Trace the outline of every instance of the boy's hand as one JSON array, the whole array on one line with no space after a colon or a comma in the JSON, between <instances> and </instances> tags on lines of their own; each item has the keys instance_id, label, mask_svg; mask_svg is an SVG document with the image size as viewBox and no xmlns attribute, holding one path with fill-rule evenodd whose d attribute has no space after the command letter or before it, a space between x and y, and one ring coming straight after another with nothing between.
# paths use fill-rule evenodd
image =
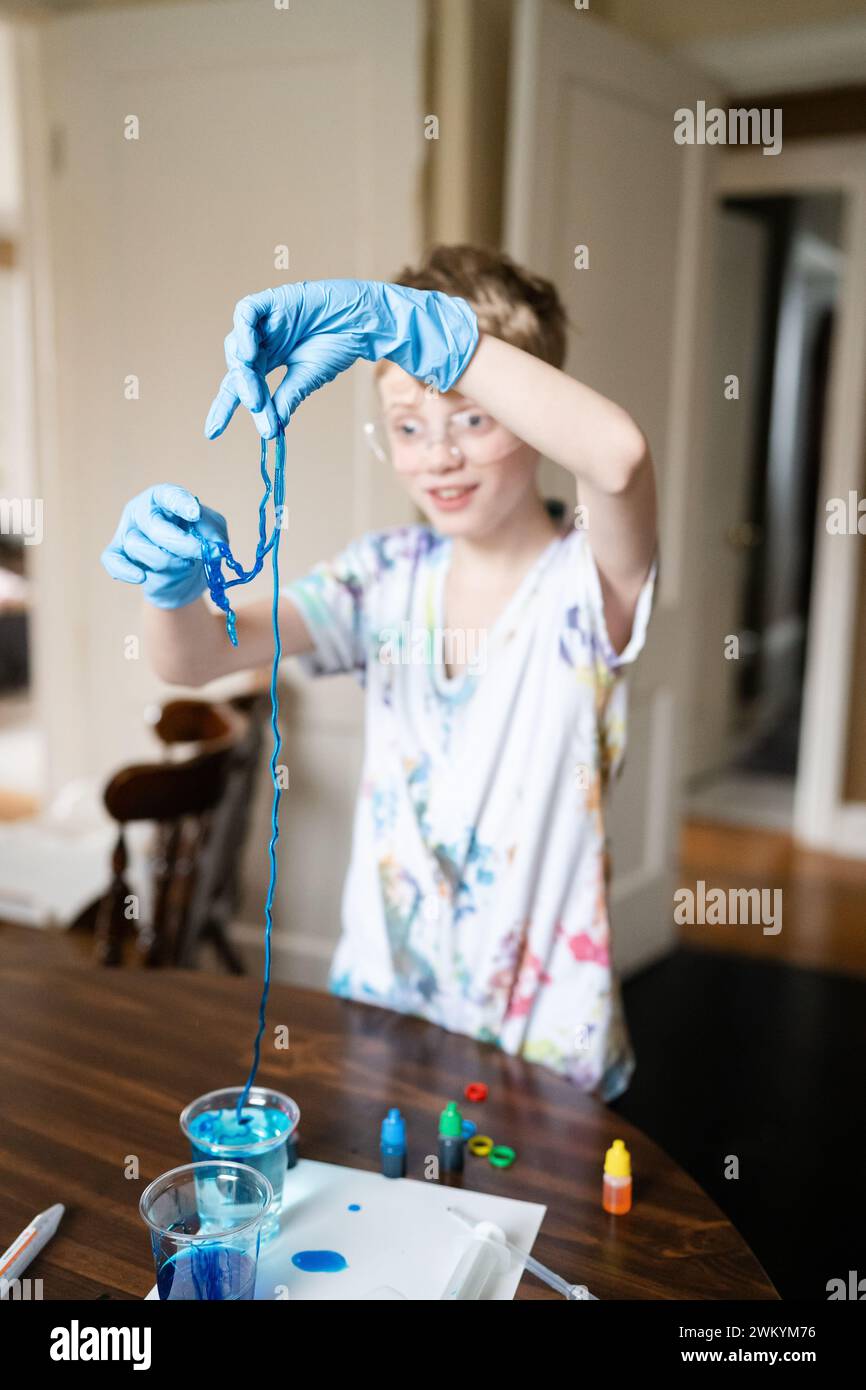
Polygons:
<instances>
[{"instance_id":1,"label":"boy's hand","mask_svg":"<svg viewBox=\"0 0 866 1390\"><path fill-rule=\"evenodd\" d=\"M193 526L200 535L216 542L228 540L228 533L224 516L202 505L193 494L178 485L162 484L146 490L126 504L114 537L101 556L102 564L112 578L128 583L142 585L145 597L157 607L168 609L178 608L196 600L207 588L200 541L189 532Z\"/></svg>"},{"instance_id":2,"label":"boy's hand","mask_svg":"<svg viewBox=\"0 0 866 1390\"><path fill-rule=\"evenodd\" d=\"M413 376L433 383L440 392L448 391L464 371L478 342L476 315L465 300L433 291L421 291L379 282L338 280L295 283L251 295L236 304L233 329L224 342L228 371L211 406L204 431L210 439L222 434L240 402L252 413L261 436L272 439L304 399L362 357L371 361L390 359ZM287 368L272 400L265 375L280 366Z\"/></svg>"}]
</instances>

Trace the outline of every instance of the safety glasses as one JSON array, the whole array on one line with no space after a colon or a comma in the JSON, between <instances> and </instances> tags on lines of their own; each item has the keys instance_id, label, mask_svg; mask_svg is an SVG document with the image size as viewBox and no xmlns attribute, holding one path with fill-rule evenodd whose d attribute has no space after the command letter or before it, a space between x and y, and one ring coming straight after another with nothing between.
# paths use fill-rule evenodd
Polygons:
<instances>
[{"instance_id":1,"label":"safety glasses","mask_svg":"<svg viewBox=\"0 0 866 1390\"><path fill-rule=\"evenodd\" d=\"M398 418L392 422L380 423L369 421L364 425L365 436L372 451L380 461L392 463L396 471L411 473L428 469L443 458L478 465L497 461L521 448L522 441L491 416L473 406L452 413L442 425L434 427L419 414Z\"/></svg>"}]
</instances>

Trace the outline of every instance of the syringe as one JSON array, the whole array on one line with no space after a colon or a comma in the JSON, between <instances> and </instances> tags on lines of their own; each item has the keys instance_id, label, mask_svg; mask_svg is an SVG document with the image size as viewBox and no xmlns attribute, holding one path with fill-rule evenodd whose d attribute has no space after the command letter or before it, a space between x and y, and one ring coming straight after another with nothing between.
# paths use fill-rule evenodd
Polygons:
<instances>
[{"instance_id":1,"label":"syringe","mask_svg":"<svg viewBox=\"0 0 866 1390\"><path fill-rule=\"evenodd\" d=\"M569 1301L598 1301L596 1297L589 1292L585 1285L571 1284L537 1260L528 1252L521 1249L509 1241L501 1229L488 1222L476 1223L454 1207L447 1207L448 1212L470 1230L476 1232L479 1227L484 1228L478 1233L485 1239L502 1245L518 1263Z\"/></svg>"}]
</instances>

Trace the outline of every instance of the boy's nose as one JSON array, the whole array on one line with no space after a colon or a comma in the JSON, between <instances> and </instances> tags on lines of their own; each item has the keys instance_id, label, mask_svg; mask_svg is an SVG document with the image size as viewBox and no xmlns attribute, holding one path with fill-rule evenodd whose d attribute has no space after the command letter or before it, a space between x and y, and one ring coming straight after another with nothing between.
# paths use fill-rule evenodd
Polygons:
<instances>
[{"instance_id":1,"label":"boy's nose","mask_svg":"<svg viewBox=\"0 0 866 1390\"><path fill-rule=\"evenodd\" d=\"M462 460L462 451L446 433L435 439L431 439L426 442L425 449L431 466L443 466L450 467L456 460Z\"/></svg>"}]
</instances>

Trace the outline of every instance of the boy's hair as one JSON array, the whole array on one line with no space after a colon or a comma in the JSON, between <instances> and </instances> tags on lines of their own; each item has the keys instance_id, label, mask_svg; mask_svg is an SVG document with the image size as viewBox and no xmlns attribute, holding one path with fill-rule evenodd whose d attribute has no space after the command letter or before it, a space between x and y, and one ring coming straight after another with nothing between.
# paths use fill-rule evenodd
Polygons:
<instances>
[{"instance_id":1,"label":"boy's hair","mask_svg":"<svg viewBox=\"0 0 866 1390\"><path fill-rule=\"evenodd\" d=\"M404 268L394 279L394 283L419 290L433 290L464 298L475 311L481 331L507 342L559 368L563 365L566 353L566 314L557 290L551 282L524 269L502 253L468 245L439 245L432 248L419 266Z\"/></svg>"}]
</instances>

